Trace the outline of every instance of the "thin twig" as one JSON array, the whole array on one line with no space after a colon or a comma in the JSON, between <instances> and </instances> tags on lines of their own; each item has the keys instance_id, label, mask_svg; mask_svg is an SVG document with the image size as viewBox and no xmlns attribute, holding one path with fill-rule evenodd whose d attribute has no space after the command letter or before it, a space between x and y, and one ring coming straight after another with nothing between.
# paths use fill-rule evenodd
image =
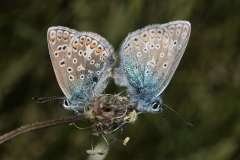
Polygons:
<instances>
[{"instance_id":1,"label":"thin twig","mask_svg":"<svg viewBox=\"0 0 240 160\"><path fill-rule=\"evenodd\" d=\"M9 132L1 136L0 137L0 144L13 138L24 133L41 129L50 127L55 126L71 123L83 120L86 120L84 114L80 114L78 115L72 116L70 117L57 119L44 121L40 122L38 122L23 126Z\"/></svg>"}]
</instances>

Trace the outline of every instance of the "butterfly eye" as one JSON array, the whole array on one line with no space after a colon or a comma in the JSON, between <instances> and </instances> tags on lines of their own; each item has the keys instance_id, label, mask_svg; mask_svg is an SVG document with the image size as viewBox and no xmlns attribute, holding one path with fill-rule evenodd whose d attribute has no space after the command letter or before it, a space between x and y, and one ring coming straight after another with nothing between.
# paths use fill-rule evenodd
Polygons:
<instances>
[{"instance_id":1,"label":"butterfly eye","mask_svg":"<svg viewBox=\"0 0 240 160\"><path fill-rule=\"evenodd\" d=\"M158 102L154 102L156 103L153 103L151 107L153 111L159 111L161 107L161 104Z\"/></svg>"},{"instance_id":2,"label":"butterfly eye","mask_svg":"<svg viewBox=\"0 0 240 160\"><path fill-rule=\"evenodd\" d=\"M68 100L64 100L62 105L66 110L69 106L70 105Z\"/></svg>"},{"instance_id":3,"label":"butterfly eye","mask_svg":"<svg viewBox=\"0 0 240 160\"><path fill-rule=\"evenodd\" d=\"M152 106L153 109L157 109L159 105L158 103L154 103Z\"/></svg>"}]
</instances>

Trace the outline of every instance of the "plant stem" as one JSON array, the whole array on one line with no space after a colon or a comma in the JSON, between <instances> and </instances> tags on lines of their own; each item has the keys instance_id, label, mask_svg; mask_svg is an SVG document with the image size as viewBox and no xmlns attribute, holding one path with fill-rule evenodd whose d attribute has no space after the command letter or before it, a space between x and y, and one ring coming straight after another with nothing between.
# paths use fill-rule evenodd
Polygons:
<instances>
[{"instance_id":1,"label":"plant stem","mask_svg":"<svg viewBox=\"0 0 240 160\"><path fill-rule=\"evenodd\" d=\"M40 122L36 122L28 125L22 126L16 129L4 134L5 135L0 136L0 144L13 138L24 133L32 131L41 129L50 127L55 126L71 123L83 120L86 120L84 114L81 114L73 116L70 117L57 119L44 121Z\"/></svg>"}]
</instances>

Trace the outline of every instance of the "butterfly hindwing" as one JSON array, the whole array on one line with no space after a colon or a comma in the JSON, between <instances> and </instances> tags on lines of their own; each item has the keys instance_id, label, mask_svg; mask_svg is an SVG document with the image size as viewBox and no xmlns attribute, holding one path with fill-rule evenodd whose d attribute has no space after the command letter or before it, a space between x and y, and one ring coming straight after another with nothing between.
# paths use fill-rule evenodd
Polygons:
<instances>
[{"instance_id":1,"label":"butterfly hindwing","mask_svg":"<svg viewBox=\"0 0 240 160\"><path fill-rule=\"evenodd\" d=\"M66 27L56 26L58 27L50 27L48 30L47 35L47 39L48 43L49 51L50 56L54 70L57 80L62 90L66 96L67 98L68 96L69 99L70 95L68 88L68 82L66 76L67 76L66 67L66 55L69 49L69 46L72 41L77 34L78 32L74 30L70 29Z\"/></svg>"}]
</instances>

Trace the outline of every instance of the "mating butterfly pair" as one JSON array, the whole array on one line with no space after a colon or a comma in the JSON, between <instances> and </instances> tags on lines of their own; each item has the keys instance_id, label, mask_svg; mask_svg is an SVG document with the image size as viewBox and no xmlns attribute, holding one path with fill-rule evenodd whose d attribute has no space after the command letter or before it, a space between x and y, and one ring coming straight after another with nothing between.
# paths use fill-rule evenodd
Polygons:
<instances>
[{"instance_id":1,"label":"mating butterfly pair","mask_svg":"<svg viewBox=\"0 0 240 160\"><path fill-rule=\"evenodd\" d=\"M130 96L131 102L136 103L138 111L147 112L158 113L162 111L162 94L169 83L179 63L187 45L190 34L191 26L189 22L185 21L176 21L171 23L151 25L136 31L128 35L125 39L120 50L120 66L114 70L113 77L117 85L126 87ZM77 110L83 109L95 96L101 94L105 88L109 79L112 75L112 69L115 61L113 48L108 41L99 35L91 32L79 32L75 30L59 26L57 27L49 27L47 35L48 43L50 55L53 67L59 84L66 97L63 104L64 108L68 109Z\"/></svg>"}]
</instances>

